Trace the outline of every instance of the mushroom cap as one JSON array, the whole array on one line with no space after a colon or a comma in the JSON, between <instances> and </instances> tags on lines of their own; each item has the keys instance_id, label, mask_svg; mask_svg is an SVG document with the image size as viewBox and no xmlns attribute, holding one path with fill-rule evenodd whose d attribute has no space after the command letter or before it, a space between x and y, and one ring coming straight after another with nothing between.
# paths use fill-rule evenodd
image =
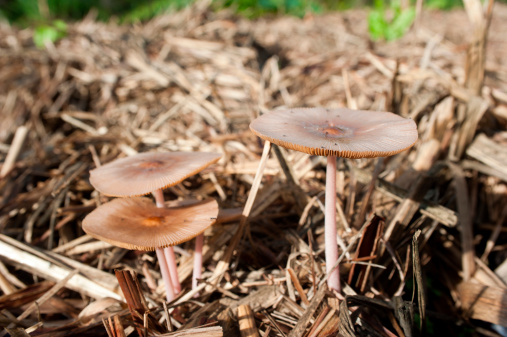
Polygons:
<instances>
[{"instance_id":1,"label":"mushroom cap","mask_svg":"<svg viewBox=\"0 0 507 337\"><path fill-rule=\"evenodd\" d=\"M157 190L169 187L177 184L189 177L201 171L210 165L218 161L222 155L220 153L198 152L152 152L148 153L143 153L128 157L118 159L90 171L90 183L99 191L106 195L121 197L146 195Z\"/></svg>"},{"instance_id":2,"label":"mushroom cap","mask_svg":"<svg viewBox=\"0 0 507 337\"><path fill-rule=\"evenodd\" d=\"M176 245L189 240L204 232L209 227L215 223L218 212L218 205L215 200L209 199L194 205L169 208L158 208L149 198L141 197L121 198L115 199L98 207L84 218L82 225L83 230L91 236L98 239L126 249L141 250L147 251Z\"/></svg>"},{"instance_id":3,"label":"mushroom cap","mask_svg":"<svg viewBox=\"0 0 507 337\"><path fill-rule=\"evenodd\" d=\"M336 109L316 108L295 108L291 109L276 110L261 116L251 122L250 129L259 137L286 148L296 150L314 155L331 156L350 158L366 158L388 156L393 155L411 147L418 139L417 126L413 120L404 118L389 112L380 112L340 108Z\"/></svg>"}]
</instances>

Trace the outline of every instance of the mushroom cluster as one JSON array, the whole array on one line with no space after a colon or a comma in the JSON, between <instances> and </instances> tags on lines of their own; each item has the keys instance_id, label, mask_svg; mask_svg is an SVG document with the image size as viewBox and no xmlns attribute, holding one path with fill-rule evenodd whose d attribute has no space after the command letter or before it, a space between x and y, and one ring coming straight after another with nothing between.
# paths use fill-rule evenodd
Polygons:
<instances>
[{"instance_id":1,"label":"mushroom cluster","mask_svg":"<svg viewBox=\"0 0 507 337\"><path fill-rule=\"evenodd\" d=\"M129 157L119 159L90 171L90 182L100 192L106 195L127 198L115 199L98 207L83 219L83 230L93 237L123 248L142 250L155 250L160 265L162 277L166 288L167 301L171 301L182 289L178 278L173 246L197 237L195 250L193 283L194 287L202 269L202 232L215 223L218 212L218 203L212 199L187 206L165 208L164 202L163 189L173 186L220 160L221 154L217 153L185 152L168 152L166 153L144 153ZM154 194L156 204L141 195Z\"/></svg>"},{"instance_id":2,"label":"mushroom cluster","mask_svg":"<svg viewBox=\"0 0 507 337\"><path fill-rule=\"evenodd\" d=\"M411 147L418 139L417 126L413 120L404 118L389 112L381 112L357 110L342 108L335 109L317 108L295 108L274 111L265 114L252 121L250 128L256 135L265 140L289 149L300 151L313 155L327 156L325 202L325 244L326 268L329 288L340 292L341 288L337 263L338 258L336 219L336 157L353 158L368 158L394 155Z\"/></svg>"},{"instance_id":3,"label":"mushroom cluster","mask_svg":"<svg viewBox=\"0 0 507 337\"><path fill-rule=\"evenodd\" d=\"M173 246L196 237L193 283L194 288L202 268L202 232L216 221L218 206L215 200L208 200L189 206L166 208L164 204L163 189L174 185L218 161L221 155L217 153L200 153L175 152L171 153L146 153L120 159L90 171L90 182L99 191L107 195L128 198L116 199L100 206L83 220L83 229L92 236L124 248L156 251L167 292L167 298L170 302L181 289L177 274ZM411 147L418 139L417 126L413 121L388 112L377 112L345 109L305 108L275 110L265 114L251 122L250 128L257 136L280 146L314 155L327 156L325 203L325 246L327 281L330 289L341 292L339 273L336 219L336 158L368 158L394 155ZM155 196L156 204L144 197L138 197L151 193Z\"/></svg>"}]
</instances>

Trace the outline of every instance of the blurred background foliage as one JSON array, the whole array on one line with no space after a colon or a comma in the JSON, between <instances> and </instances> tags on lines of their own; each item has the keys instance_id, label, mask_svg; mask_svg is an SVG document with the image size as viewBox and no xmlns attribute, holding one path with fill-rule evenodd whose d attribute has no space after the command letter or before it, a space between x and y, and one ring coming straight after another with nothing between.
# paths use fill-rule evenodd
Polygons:
<instances>
[{"instance_id":1,"label":"blurred background foliage","mask_svg":"<svg viewBox=\"0 0 507 337\"><path fill-rule=\"evenodd\" d=\"M55 42L67 35L67 26L65 22L80 20L92 10L96 12L97 18L104 21L113 20L128 24L135 22L144 21L168 11L179 10L191 4L197 0L0 0L0 20L22 27L34 27L34 43L42 49L48 41ZM261 0L212 0L212 6L214 10L228 9L238 14L252 19L267 15L290 15L302 17L309 13L319 14L330 11L343 10L354 8L365 8L369 9L368 22L369 32L372 40L394 40L402 37L412 24L415 17L415 0ZM462 5L462 0L424 0L423 4L427 8L431 8L447 10ZM499 0L506 3L507 0Z\"/></svg>"},{"instance_id":2,"label":"blurred background foliage","mask_svg":"<svg viewBox=\"0 0 507 337\"><path fill-rule=\"evenodd\" d=\"M194 0L0 0L0 18L9 22L22 26L36 25L42 23L46 23L50 20L60 19L65 21L82 19L91 9L97 10L99 20L108 20L112 18L126 23L147 20L166 11L179 9L191 4ZM301 17L310 12L315 13L361 7L378 8L379 1L369 0L214 0L213 7L217 10L225 8L229 8L235 12L250 18L254 18L265 15L287 14ZM424 0L425 6L433 8L448 9L462 5L462 0ZM394 1L380 1L390 6Z\"/></svg>"}]
</instances>

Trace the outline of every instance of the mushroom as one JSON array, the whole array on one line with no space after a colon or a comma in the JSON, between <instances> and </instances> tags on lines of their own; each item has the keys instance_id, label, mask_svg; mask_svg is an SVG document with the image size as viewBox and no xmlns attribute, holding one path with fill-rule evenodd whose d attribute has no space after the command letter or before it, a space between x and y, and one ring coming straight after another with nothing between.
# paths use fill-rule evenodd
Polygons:
<instances>
[{"instance_id":1,"label":"mushroom","mask_svg":"<svg viewBox=\"0 0 507 337\"><path fill-rule=\"evenodd\" d=\"M217 153L199 152L153 152L139 154L125 158L121 158L90 171L90 183L99 191L109 196L126 197L139 196L153 193L157 205L160 209L164 207L163 189L176 185L185 179L199 172L220 159L221 154ZM165 260L176 295L182 289L178 279L176 262L172 245L162 248L155 249L161 266ZM202 234L196 239L194 258L194 267L193 284L200 278L202 266L202 251L203 239ZM167 280L163 281L167 284Z\"/></svg>"},{"instance_id":2,"label":"mushroom","mask_svg":"<svg viewBox=\"0 0 507 337\"><path fill-rule=\"evenodd\" d=\"M182 243L202 234L206 229L215 223L218 213L218 205L215 200L209 199L196 204L169 208L159 208L150 199L142 197L122 198L115 199L98 207L84 218L82 226L84 231L91 236L98 239L123 248L150 251L156 250L166 288L167 300L171 302L175 294L168 272L168 267L163 265L164 255L161 248L172 246Z\"/></svg>"},{"instance_id":3,"label":"mushroom","mask_svg":"<svg viewBox=\"0 0 507 337\"><path fill-rule=\"evenodd\" d=\"M388 156L396 154L411 147L418 140L417 126L413 120L404 118L389 112L380 112L357 110L342 108L335 109L317 108L296 108L277 110L263 115L251 122L250 128L257 136L280 146L314 155L327 156L325 200L325 244L326 268L329 288L341 292L338 265L335 269L338 258L336 222L336 157L355 158L367 158Z\"/></svg>"}]
</instances>

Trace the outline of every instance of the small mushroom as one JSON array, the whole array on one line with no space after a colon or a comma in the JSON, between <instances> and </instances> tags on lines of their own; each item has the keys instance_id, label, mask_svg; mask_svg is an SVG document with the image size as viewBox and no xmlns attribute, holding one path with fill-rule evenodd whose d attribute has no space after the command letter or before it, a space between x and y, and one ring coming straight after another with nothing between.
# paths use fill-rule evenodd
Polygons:
<instances>
[{"instance_id":1,"label":"small mushroom","mask_svg":"<svg viewBox=\"0 0 507 337\"><path fill-rule=\"evenodd\" d=\"M163 265L164 255L161 249L188 241L201 234L209 227L215 223L218 213L218 204L213 198L195 204L177 207L163 208L157 207L150 199L142 197L122 198L115 199L98 207L84 218L82 226L84 231L91 236L98 239L123 248L148 251L156 250L162 273L167 275L163 278L165 283L168 302L174 298L174 290L169 276L167 267Z\"/></svg>"},{"instance_id":2,"label":"small mushroom","mask_svg":"<svg viewBox=\"0 0 507 337\"><path fill-rule=\"evenodd\" d=\"M204 152L151 152L138 154L130 157L121 158L90 171L90 183L99 191L109 196L126 197L139 196L153 193L158 207L163 208L164 204L163 189L176 185L185 179L203 170L220 159L221 154ZM158 258L164 257L176 294L182 289L178 279L176 262L172 246L168 246L162 251L162 247L156 250ZM194 266L193 285L200 276L202 266L202 252L203 238L201 234L196 240L194 259Z\"/></svg>"},{"instance_id":3,"label":"small mushroom","mask_svg":"<svg viewBox=\"0 0 507 337\"><path fill-rule=\"evenodd\" d=\"M411 147L418 140L417 126L413 120L404 118L389 112L381 112L357 110L342 108L335 109L317 108L296 108L272 111L263 115L251 122L250 128L257 136L280 146L314 155L327 156L326 190L325 205L325 243L326 269L328 276L328 287L341 292L338 267L333 270L338 258L336 223L336 157L355 158L367 158L388 156L396 154Z\"/></svg>"},{"instance_id":4,"label":"small mushroom","mask_svg":"<svg viewBox=\"0 0 507 337\"><path fill-rule=\"evenodd\" d=\"M132 156L118 159L90 171L90 183L99 191L108 196L125 197L140 196L152 193L157 190L161 190L176 185L191 176L196 174L212 164L217 162L222 155L218 153L198 152L150 152L148 153L142 153Z\"/></svg>"}]
</instances>

